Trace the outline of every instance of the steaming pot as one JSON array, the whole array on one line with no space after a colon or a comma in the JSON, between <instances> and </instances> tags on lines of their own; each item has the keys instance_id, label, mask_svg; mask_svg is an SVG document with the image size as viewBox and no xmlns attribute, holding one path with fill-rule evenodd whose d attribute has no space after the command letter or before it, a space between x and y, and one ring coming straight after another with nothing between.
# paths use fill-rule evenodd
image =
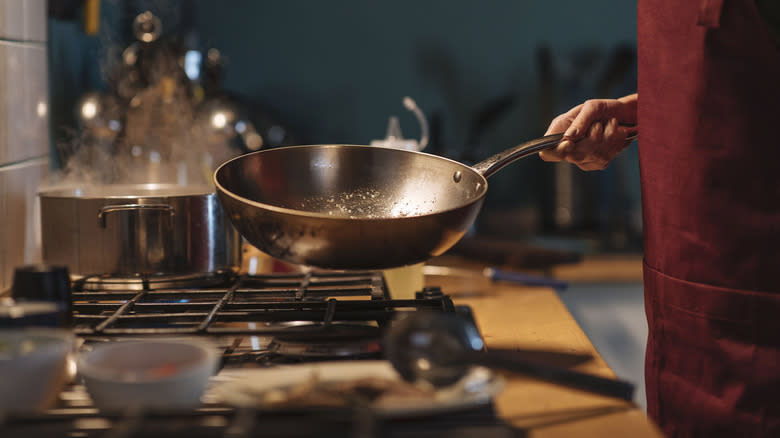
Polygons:
<instances>
[{"instance_id":1,"label":"steaming pot","mask_svg":"<svg viewBox=\"0 0 780 438\"><path fill-rule=\"evenodd\" d=\"M241 249L241 238L228 219L210 186L183 186L168 184L123 184L89 187L59 187L42 190L39 194L41 205L42 254L46 263L68 266L70 273L77 276L88 275L181 274L227 270L236 270L240 267Z\"/></svg>"}]
</instances>

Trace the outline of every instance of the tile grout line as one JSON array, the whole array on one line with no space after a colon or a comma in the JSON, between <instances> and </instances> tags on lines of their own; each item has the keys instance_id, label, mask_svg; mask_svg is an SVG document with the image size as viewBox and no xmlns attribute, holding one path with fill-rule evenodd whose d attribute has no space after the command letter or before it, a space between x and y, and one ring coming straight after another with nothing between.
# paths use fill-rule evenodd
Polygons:
<instances>
[{"instance_id":1,"label":"tile grout line","mask_svg":"<svg viewBox=\"0 0 780 438\"><path fill-rule=\"evenodd\" d=\"M31 45L43 47L47 46L47 41L31 40L27 40L10 38L0 37L0 43L7 43L27 45Z\"/></svg>"},{"instance_id":2,"label":"tile grout line","mask_svg":"<svg viewBox=\"0 0 780 438\"><path fill-rule=\"evenodd\" d=\"M0 164L0 171L4 171L18 169L30 166L41 164L45 164L49 162L49 158L48 154L24 159L18 161Z\"/></svg>"}]
</instances>

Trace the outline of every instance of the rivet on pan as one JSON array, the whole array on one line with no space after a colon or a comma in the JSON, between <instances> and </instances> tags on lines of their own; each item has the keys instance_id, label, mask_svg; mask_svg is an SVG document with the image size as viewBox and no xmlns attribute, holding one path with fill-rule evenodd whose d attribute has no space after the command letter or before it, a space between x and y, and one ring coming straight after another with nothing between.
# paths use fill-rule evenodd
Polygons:
<instances>
[{"instance_id":1,"label":"rivet on pan","mask_svg":"<svg viewBox=\"0 0 780 438\"><path fill-rule=\"evenodd\" d=\"M459 183L460 182L462 178L462 174L461 171L456 171L453 176L453 179L455 183Z\"/></svg>"}]
</instances>

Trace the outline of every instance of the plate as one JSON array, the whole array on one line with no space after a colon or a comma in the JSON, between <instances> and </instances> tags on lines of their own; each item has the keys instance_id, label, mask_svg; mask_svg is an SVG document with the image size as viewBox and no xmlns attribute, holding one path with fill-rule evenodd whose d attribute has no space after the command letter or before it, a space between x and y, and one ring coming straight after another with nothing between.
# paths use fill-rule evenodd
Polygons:
<instances>
[{"instance_id":1,"label":"plate","mask_svg":"<svg viewBox=\"0 0 780 438\"><path fill-rule=\"evenodd\" d=\"M275 407L264 401L266 395L277 394L284 394L308 381L315 379L320 383L346 383L364 378L375 378L393 381L404 382L389 362L380 360L372 361L341 361L283 365L270 368L236 369L225 369L213 378L211 396L222 403L236 407L270 408ZM475 367L458 382L450 387L431 391L430 395L369 404L375 415L390 417L407 417L432 415L472 408L487 404L503 389L504 383L503 379L485 367Z\"/></svg>"}]
</instances>

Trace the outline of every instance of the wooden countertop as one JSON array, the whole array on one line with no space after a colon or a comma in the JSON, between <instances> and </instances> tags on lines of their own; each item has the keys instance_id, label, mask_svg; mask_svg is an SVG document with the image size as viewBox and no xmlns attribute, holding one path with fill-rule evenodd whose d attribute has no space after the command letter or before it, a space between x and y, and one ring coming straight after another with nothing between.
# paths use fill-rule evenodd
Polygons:
<instances>
[{"instance_id":1,"label":"wooden countertop","mask_svg":"<svg viewBox=\"0 0 780 438\"><path fill-rule=\"evenodd\" d=\"M572 264L562 264L552 267L547 274L559 279L574 282L598 282L603 283L626 282L639 282L643 281L642 264L643 258L642 254L605 254L586 256L581 262Z\"/></svg>"},{"instance_id":2,"label":"wooden countertop","mask_svg":"<svg viewBox=\"0 0 780 438\"><path fill-rule=\"evenodd\" d=\"M552 288L520 286L502 282L494 282L479 274L484 266L457 257L443 256L430 260L428 264L451 266L464 269L474 275L426 275L425 282L427 286L438 286L457 303L470 306L488 348L527 347L548 348L591 353L595 359L575 369L607 377L616 377ZM662 434L640 409L634 404L530 379L519 375L504 374L507 384L495 401L497 413L510 424L528 432L528 437L618 437L622 436L663 438ZM586 257L581 263L556 266L544 274L572 282L636 282L642 280L642 255L611 255L607 256Z\"/></svg>"},{"instance_id":3,"label":"wooden countertop","mask_svg":"<svg viewBox=\"0 0 780 438\"><path fill-rule=\"evenodd\" d=\"M488 347L526 347L549 348L592 353L596 359L577 366L577 370L614 378L613 372L599 354L553 290L549 288L520 286L492 281L479 275L469 276L426 276L426 286L440 286L458 304L468 305L473 309L475 318ZM506 374L507 386L497 398L495 404L499 415L513 426L527 430L530 437L602 437L607 436L662 437L661 433L639 408L634 404L530 379L522 376ZM636 276L635 268L630 268L632 275Z\"/></svg>"}]
</instances>

